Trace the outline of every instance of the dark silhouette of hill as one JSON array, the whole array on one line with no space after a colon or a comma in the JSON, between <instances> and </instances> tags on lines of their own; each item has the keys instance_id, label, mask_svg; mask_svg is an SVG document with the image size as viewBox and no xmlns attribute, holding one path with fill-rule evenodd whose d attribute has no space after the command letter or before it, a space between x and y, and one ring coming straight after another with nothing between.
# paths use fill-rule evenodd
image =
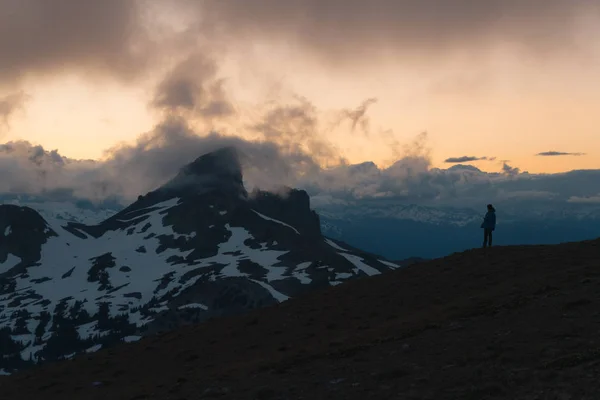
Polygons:
<instances>
[{"instance_id":1,"label":"dark silhouette of hill","mask_svg":"<svg viewBox=\"0 0 600 400\"><path fill-rule=\"evenodd\" d=\"M424 262L429 260L427 259L426 259L418 257L411 257L401 260L395 260L394 263L396 263L399 265L405 266L412 265L414 264Z\"/></svg>"},{"instance_id":2,"label":"dark silhouette of hill","mask_svg":"<svg viewBox=\"0 0 600 400\"><path fill-rule=\"evenodd\" d=\"M179 399L446 399L595 399L600 391L600 240L549 246L521 246L471 250L435 260L426 261L377 276L352 281L239 316L221 318L127 344L20 372L0 380L2 399Z\"/></svg>"}]
</instances>

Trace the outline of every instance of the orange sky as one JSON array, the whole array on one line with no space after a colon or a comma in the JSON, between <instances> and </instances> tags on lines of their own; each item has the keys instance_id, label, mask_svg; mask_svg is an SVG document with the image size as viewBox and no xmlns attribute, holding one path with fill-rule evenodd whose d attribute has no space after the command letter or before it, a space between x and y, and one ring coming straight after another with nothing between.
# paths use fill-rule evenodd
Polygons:
<instances>
[{"instance_id":1,"label":"orange sky","mask_svg":"<svg viewBox=\"0 0 600 400\"><path fill-rule=\"evenodd\" d=\"M385 166L394 158L389 142L410 143L420 132L427 131L433 166L446 168L445 158L465 156L497 157L497 162L481 161L473 164L488 172L501 169L500 160L510 160L510 165L531 172L556 172L578 169L600 168L600 74L600 32L588 31L585 57L571 57L567 54L534 60L503 49L483 54L476 64L468 60L443 61L427 68L395 56L386 57L353 67L340 67L308 55L296 45L257 39L252 47L231 45L219 65L220 74L226 78L225 88L241 114L252 115L253 109L275 94L292 93L305 97L325 114L342 109L354 109L369 97L378 99L367 111L370 125L370 133L352 132L347 125L330 132L324 126L320 134L352 162L372 161ZM86 74L55 71L51 74L25 80L21 87L30 97L23 110L10 118L10 132L3 134L2 141L25 139L73 158L100 158L104 150L122 141L133 141L138 135L151 129L160 117L147 106L154 86L161 76L159 72L133 84L87 79ZM538 157L535 153L550 151L586 153L580 156ZM247 135L240 119L229 122L240 136Z\"/></svg>"}]
</instances>

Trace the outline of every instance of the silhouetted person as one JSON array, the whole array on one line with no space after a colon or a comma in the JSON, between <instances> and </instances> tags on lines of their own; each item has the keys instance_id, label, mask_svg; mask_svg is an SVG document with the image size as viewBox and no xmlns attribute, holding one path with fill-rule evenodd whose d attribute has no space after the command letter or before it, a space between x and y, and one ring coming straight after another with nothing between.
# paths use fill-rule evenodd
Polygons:
<instances>
[{"instance_id":1,"label":"silhouetted person","mask_svg":"<svg viewBox=\"0 0 600 400\"><path fill-rule=\"evenodd\" d=\"M492 233L495 229L496 221L495 208L491 204L487 204L487 212L484 217L484 221L482 222L481 226L484 230L484 235L483 248L488 247L486 246L492 247Z\"/></svg>"}]
</instances>

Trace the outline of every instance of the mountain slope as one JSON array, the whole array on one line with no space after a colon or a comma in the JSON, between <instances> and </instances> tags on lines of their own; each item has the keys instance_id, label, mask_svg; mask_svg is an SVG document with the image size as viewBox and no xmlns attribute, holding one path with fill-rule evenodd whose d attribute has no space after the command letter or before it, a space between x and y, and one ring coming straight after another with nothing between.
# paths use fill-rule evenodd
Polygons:
<instances>
[{"instance_id":1,"label":"mountain slope","mask_svg":"<svg viewBox=\"0 0 600 400\"><path fill-rule=\"evenodd\" d=\"M247 193L243 185L241 170L234 150L227 148L203 156L183 168L175 178L156 190L138 198L136 202L95 226L44 218L31 208L9 205L0 206L0 341L0 371L11 372L35 362L69 358L80 352L91 352L122 341L136 341L142 336L172 329L178 326L280 302L310 289L335 285L356 277L374 275L399 266L358 250L341 246L321 235L318 215L310 209L308 194L292 189L284 198L265 192Z\"/></svg>"},{"instance_id":2,"label":"mountain slope","mask_svg":"<svg viewBox=\"0 0 600 400\"><path fill-rule=\"evenodd\" d=\"M309 398L378 399L594 399L600 389L600 343L598 339L600 292L600 240L551 246L502 247L465 252L309 294L272 307L253 311L245 315L211 321L86 356L77 357L71 362L60 362L0 379L0 390L8 399L28 399L42 396L46 399L182 399L186 398L273 399L305 399Z\"/></svg>"}]
</instances>

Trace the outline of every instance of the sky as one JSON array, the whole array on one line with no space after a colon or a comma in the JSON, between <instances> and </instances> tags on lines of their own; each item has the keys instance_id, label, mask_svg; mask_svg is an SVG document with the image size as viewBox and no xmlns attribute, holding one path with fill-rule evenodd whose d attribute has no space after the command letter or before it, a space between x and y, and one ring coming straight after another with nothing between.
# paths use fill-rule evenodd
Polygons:
<instances>
[{"instance_id":1,"label":"sky","mask_svg":"<svg viewBox=\"0 0 600 400\"><path fill-rule=\"evenodd\" d=\"M349 177L351 164L372 163L362 167L379 178L386 174L406 184L406 178L421 173L432 176L455 165L469 164L484 172L487 181L567 172L573 170L600 169L600 74L600 0L489 0L481 3L468 0L286 0L153 1L149 0L0 0L0 144L0 167L14 175L0 186L3 191L23 190L28 187L61 188L90 175L103 184L74 190L98 197L114 191L131 196L165 180L184 163L222 143L231 143L248 150L255 165L246 167L256 184L317 185L327 175L335 174L343 186L367 184ZM387 190L382 182L352 190L378 196L408 190L403 185ZM600 188L592 187L585 197L594 200ZM134 171L123 177L123 165ZM271 164L260 158L268 153Z\"/></svg>"}]
</instances>

